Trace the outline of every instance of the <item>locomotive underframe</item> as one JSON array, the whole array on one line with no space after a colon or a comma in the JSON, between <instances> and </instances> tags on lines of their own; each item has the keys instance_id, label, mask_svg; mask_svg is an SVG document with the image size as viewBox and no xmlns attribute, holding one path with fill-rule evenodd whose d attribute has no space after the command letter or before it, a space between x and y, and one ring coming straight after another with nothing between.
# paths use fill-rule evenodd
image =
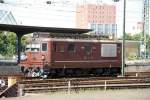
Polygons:
<instances>
[{"instance_id":1,"label":"locomotive underframe","mask_svg":"<svg viewBox=\"0 0 150 100\"><path fill-rule=\"evenodd\" d=\"M53 77L57 76L59 77L60 76L64 76L62 77L66 76L68 77L83 76L115 76L120 74L120 68L114 67L116 68L108 68L104 67L106 68L85 68L87 69L79 68L71 68L61 69L63 68L58 69L54 68L55 69L49 69L49 75L47 75Z\"/></svg>"},{"instance_id":2,"label":"locomotive underframe","mask_svg":"<svg viewBox=\"0 0 150 100\"><path fill-rule=\"evenodd\" d=\"M27 76L35 77L39 76L37 77L41 76L46 75L49 77L78 77L82 76L80 77L89 76L116 76L120 74L121 72L119 65L118 67L102 67L88 68L84 67L78 68L51 68L44 66L46 67L41 68L37 67L33 67L25 68L22 66L21 68L23 73Z\"/></svg>"}]
</instances>

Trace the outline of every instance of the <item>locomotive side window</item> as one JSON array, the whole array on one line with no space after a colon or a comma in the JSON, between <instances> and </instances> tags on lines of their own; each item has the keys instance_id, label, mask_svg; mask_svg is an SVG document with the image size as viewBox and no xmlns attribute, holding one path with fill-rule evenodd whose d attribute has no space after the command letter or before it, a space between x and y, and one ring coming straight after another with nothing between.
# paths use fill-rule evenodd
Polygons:
<instances>
[{"instance_id":1,"label":"locomotive side window","mask_svg":"<svg viewBox=\"0 0 150 100\"><path fill-rule=\"evenodd\" d=\"M64 45L60 45L59 50L59 52L64 52L65 50L65 49Z\"/></svg>"},{"instance_id":2,"label":"locomotive side window","mask_svg":"<svg viewBox=\"0 0 150 100\"><path fill-rule=\"evenodd\" d=\"M65 48L64 45L62 45L58 43L54 43L53 45L54 47L54 51L57 52L65 52Z\"/></svg>"},{"instance_id":3,"label":"locomotive side window","mask_svg":"<svg viewBox=\"0 0 150 100\"><path fill-rule=\"evenodd\" d=\"M101 44L101 57L117 57L117 44Z\"/></svg>"},{"instance_id":4,"label":"locomotive side window","mask_svg":"<svg viewBox=\"0 0 150 100\"><path fill-rule=\"evenodd\" d=\"M42 51L47 51L47 43L42 43Z\"/></svg>"},{"instance_id":5,"label":"locomotive side window","mask_svg":"<svg viewBox=\"0 0 150 100\"><path fill-rule=\"evenodd\" d=\"M75 44L74 43L70 43L68 46L67 50L69 51L67 52L75 52Z\"/></svg>"},{"instance_id":6,"label":"locomotive side window","mask_svg":"<svg viewBox=\"0 0 150 100\"><path fill-rule=\"evenodd\" d=\"M92 51L92 44L91 43L87 43L84 45L84 49L87 54L91 53Z\"/></svg>"}]
</instances>

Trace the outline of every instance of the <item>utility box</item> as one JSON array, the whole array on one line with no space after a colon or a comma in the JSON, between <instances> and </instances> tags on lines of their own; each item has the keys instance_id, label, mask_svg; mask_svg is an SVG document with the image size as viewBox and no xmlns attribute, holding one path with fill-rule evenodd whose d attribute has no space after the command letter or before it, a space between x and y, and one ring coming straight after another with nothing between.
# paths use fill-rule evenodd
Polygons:
<instances>
[{"instance_id":1,"label":"utility box","mask_svg":"<svg viewBox=\"0 0 150 100\"><path fill-rule=\"evenodd\" d=\"M9 87L17 83L18 77L16 76L8 76L8 87Z\"/></svg>"}]
</instances>

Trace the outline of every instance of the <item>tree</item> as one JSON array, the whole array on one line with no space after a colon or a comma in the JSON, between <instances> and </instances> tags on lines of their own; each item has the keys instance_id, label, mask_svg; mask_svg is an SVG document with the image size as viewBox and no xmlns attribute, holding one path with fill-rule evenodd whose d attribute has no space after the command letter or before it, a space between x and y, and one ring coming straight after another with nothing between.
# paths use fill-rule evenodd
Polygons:
<instances>
[{"instance_id":1,"label":"tree","mask_svg":"<svg viewBox=\"0 0 150 100\"><path fill-rule=\"evenodd\" d=\"M141 41L143 36L142 37L142 33L131 35L130 33L126 33L125 35L125 39L128 40L130 40Z\"/></svg>"},{"instance_id":2,"label":"tree","mask_svg":"<svg viewBox=\"0 0 150 100\"><path fill-rule=\"evenodd\" d=\"M129 33L127 34L126 32L125 37L126 40L131 40L140 41L140 42L144 41L143 33L136 34L134 35L130 35ZM146 49L147 53L150 52L150 35L146 35L146 40L145 38L146 42ZM139 46L140 46L140 45L139 44Z\"/></svg>"},{"instance_id":3,"label":"tree","mask_svg":"<svg viewBox=\"0 0 150 100\"><path fill-rule=\"evenodd\" d=\"M135 34L132 36L132 40L139 41L140 41L144 38L141 37L143 37L142 33L138 33L140 34Z\"/></svg>"},{"instance_id":4,"label":"tree","mask_svg":"<svg viewBox=\"0 0 150 100\"><path fill-rule=\"evenodd\" d=\"M25 48L27 44L27 36L23 36L21 40L22 47L21 45L22 51L25 51Z\"/></svg>"},{"instance_id":5,"label":"tree","mask_svg":"<svg viewBox=\"0 0 150 100\"><path fill-rule=\"evenodd\" d=\"M17 38L15 33L9 32L8 31L5 35L4 32L0 32L0 54L3 56L11 56L15 54L16 52L17 43L16 45L17 42L17 39L15 38ZM22 40L23 47L24 46L26 45L26 37L23 37Z\"/></svg>"},{"instance_id":6,"label":"tree","mask_svg":"<svg viewBox=\"0 0 150 100\"><path fill-rule=\"evenodd\" d=\"M147 50L150 51L150 36L147 36Z\"/></svg>"},{"instance_id":7,"label":"tree","mask_svg":"<svg viewBox=\"0 0 150 100\"><path fill-rule=\"evenodd\" d=\"M125 33L125 40L132 40L132 36L128 33Z\"/></svg>"}]
</instances>

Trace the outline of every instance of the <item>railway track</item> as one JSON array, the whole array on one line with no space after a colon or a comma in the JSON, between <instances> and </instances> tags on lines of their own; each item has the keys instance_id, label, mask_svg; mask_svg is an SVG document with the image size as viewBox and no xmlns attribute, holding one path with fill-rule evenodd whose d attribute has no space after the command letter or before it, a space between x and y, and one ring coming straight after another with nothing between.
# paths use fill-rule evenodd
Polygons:
<instances>
[{"instance_id":1,"label":"railway track","mask_svg":"<svg viewBox=\"0 0 150 100\"><path fill-rule=\"evenodd\" d=\"M50 79L32 78L25 78L21 79L18 83L22 86L23 91L26 93L38 93L52 91L50 92L57 91L61 91L59 90L68 91L73 91L71 90L77 91L80 89L94 88L98 88L105 89L105 90L111 88L127 88L144 87L150 87L150 72L127 72L126 74L125 72L125 77L94 77L74 78L64 78ZM6 84L6 86L2 88L0 88L0 92L1 92L6 88L7 88L8 81L7 83L7 77L3 76L0 77L0 78L5 80Z\"/></svg>"},{"instance_id":2,"label":"railway track","mask_svg":"<svg viewBox=\"0 0 150 100\"><path fill-rule=\"evenodd\" d=\"M125 76L129 76L129 77L133 76L138 77L150 77L150 72L125 72Z\"/></svg>"},{"instance_id":3,"label":"railway track","mask_svg":"<svg viewBox=\"0 0 150 100\"><path fill-rule=\"evenodd\" d=\"M73 91L71 90L78 91L80 89L98 88L105 89L105 90L111 88L129 88L146 87L150 87L150 77L118 77L91 77L89 78L71 78L53 79L24 79L18 83L21 84L22 84L24 88L23 89L25 93L38 93L52 91L50 92L58 91L62 91L60 90L67 91Z\"/></svg>"}]
</instances>

